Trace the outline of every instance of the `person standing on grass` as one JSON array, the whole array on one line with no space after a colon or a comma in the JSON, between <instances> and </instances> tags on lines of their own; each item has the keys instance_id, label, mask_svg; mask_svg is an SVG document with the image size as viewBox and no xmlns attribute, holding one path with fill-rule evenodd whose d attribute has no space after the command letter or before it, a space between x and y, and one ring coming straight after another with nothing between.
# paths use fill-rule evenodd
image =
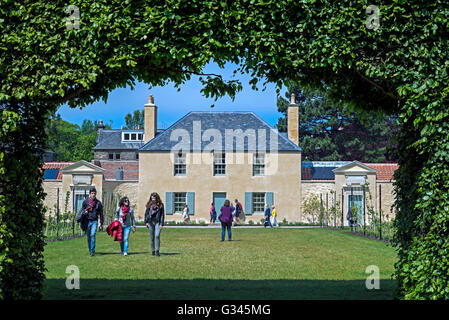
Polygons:
<instances>
[{"instance_id":1,"label":"person standing on grass","mask_svg":"<svg viewBox=\"0 0 449 320\"><path fill-rule=\"evenodd\" d=\"M136 225L135 221L134 212L130 205L130 201L127 197L123 197L119 202L119 206L116 211L115 220L117 220L121 223L123 232L122 240L120 244L121 246L121 254L127 257L128 247L128 241L130 232L132 226L132 231L135 232L136 230Z\"/></svg>"},{"instance_id":2,"label":"person standing on grass","mask_svg":"<svg viewBox=\"0 0 449 320\"><path fill-rule=\"evenodd\" d=\"M277 212L274 204L272 207L272 215L271 213L272 218L273 222L272 220L272 225L278 227L279 227L279 225L277 219Z\"/></svg>"},{"instance_id":3,"label":"person standing on grass","mask_svg":"<svg viewBox=\"0 0 449 320\"><path fill-rule=\"evenodd\" d=\"M95 239L98 225L98 218L100 218L100 225L99 230L102 231L104 222L103 211L102 203L96 197L96 190L93 186L89 191L89 197L83 201L80 213L85 215L87 218L87 230L86 230L88 246L90 255L93 256L95 255L96 238Z\"/></svg>"},{"instance_id":4,"label":"person standing on grass","mask_svg":"<svg viewBox=\"0 0 449 320\"><path fill-rule=\"evenodd\" d=\"M164 223L164 206L159 196L155 191L151 195L149 200L146 205L145 217L144 219L146 226L149 230L151 247L152 251L152 255L160 256L159 250L160 248L160 233L163 227Z\"/></svg>"},{"instance_id":5,"label":"person standing on grass","mask_svg":"<svg viewBox=\"0 0 449 320\"><path fill-rule=\"evenodd\" d=\"M211 203L210 212L210 224L215 223L215 222L217 218L217 214L215 209L214 202Z\"/></svg>"},{"instance_id":6,"label":"person standing on grass","mask_svg":"<svg viewBox=\"0 0 449 320\"><path fill-rule=\"evenodd\" d=\"M183 212L183 216L184 222L188 222L190 220L189 215L189 209L187 204L185 204L184 207Z\"/></svg>"},{"instance_id":7,"label":"person standing on grass","mask_svg":"<svg viewBox=\"0 0 449 320\"><path fill-rule=\"evenodd\" d=\"M232 209L229 200L225 200L224 204L221 208L220 210L220 214L218 218L220 220L222 228L222 237L221 241L225 241L225 232L227 228L228 235L228 239L230 242L232 237L231 228L233 220L232 213Z\"/></svg>"},{"instance_id":8,"label":"person standing on grass","mask_svg":"<svg viewBox=\"0 0 449 320\"><path fill-rule=\"evenodd\" d=\"M273 225L271 223L270 217L271 218L270 206L267 203L265 211L265 221L264 226L265 228L268 224L272 229L273 227Z\"/></svg>"}]
</instances>

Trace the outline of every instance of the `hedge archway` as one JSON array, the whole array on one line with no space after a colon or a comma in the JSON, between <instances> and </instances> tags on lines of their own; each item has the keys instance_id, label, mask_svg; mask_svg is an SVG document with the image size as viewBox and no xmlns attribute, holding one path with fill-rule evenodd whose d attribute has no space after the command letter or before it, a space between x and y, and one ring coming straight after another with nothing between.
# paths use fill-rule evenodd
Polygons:
<instances>
[{"instance_id":1,"label":"hedge archway","mask_svg":"<svg viewBox=\"0 0 449 320\"><path fill-rule=\"evenodd\" d=\"M448 68L447 31L449 8L444 2L429 3L424 1L409 3L397 0L367 12L370 3L361 0L349 1L314 0L306 1L235 1L203 0L129 1L78 1L69 9L66 1L39 2L2 2L0 9L0 102L2 117L0 171L5 172L0 177L0 293L5 298L41 298L44 275L42 223L43 219L41 174L37 169L42 161L41 153L45 145L44 123L60 104L68 103L72 107L82 107L99 99L106 99L111 90L141 81L153 85L162 85L170 80L180 85L193 74L201 74L204 66L212 60L221 65L228 61L239 63L242 71L252 73L255 82L263 77L278 84L291 80L301 85L328 90L334 99L342 100L360 110L396 113L401 121L401 131L398 137L400 157L395 189L398 196L395 243L399 256L396 268L400 296L407 298L449 298L447 265L448 245L449 179ZM203 93L207 96L233 95L240 87L239 82L212 75L203 75ZM378 12L380 25L373 19Z\"/></svg>"}]
</instances>

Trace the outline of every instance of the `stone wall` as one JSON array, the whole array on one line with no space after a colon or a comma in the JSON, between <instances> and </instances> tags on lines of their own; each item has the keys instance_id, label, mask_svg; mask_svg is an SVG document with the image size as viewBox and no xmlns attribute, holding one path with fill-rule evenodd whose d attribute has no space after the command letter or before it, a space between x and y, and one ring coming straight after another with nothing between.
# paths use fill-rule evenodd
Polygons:
<instances>
[{"instance_id":1,"label":"stone wall","mask_svg":"<svg viewBox=\"0 0 449 320\"><path fill-rule=\"evenodd\" d=\"M55 216L55 207L54 207L57 203L57 199L58 187L59 189L59 208L61 213L64 207L65 195L63 195L62 186L62 180L44 180L43 183L43 188L46 195L44 202L44 206L48 207L47 208L46 215L47 217L50 213Z\"/></svg>"},{"instance_id":2,"label":"stone wall","mask_svg":"<svg viewBox=\"0 0 449 320\"><path fill-rule=\"evenodd\" d=\"M383 182L379 181L378 183L377 181L377 189L376 200L379 205L379 184L381 187L381 208L383 212L384 216L385 214L389 220L393 219L395 217L395 213L392 206L393 206L395 199L394 193L393 190L393 182Z\"/></svg>"},{"instance_id":3,"label":"stone wall","mask_svg":"<svg viewBox=\"0 0 449 320\"><path fill-rule=\"evenodd\" d=\"M111 195L115 195L117 197L121 197L126 196L129 198L131 206L132 206L136 215L136 220L143 220L143 216L137 216L137 212L139 212L138 203L138 181L127 181L123 180L121 181L103 181L103 196L104 202L109 200L106 199L111 199ZM116 203L112 206L116 208ZM106 208L108 206L105 204Z\"/></svg>"},{"instance_id":4,"label":"stone wall","mask_svg":"<svg viewBox=\"0 0 449 320\"><path fill-rule=\"evenodd\" d=\"M334 194L331 193L331 191L335 191L335 184L333 180L303 180L301 184L302 199L301 208L301 222L310 222L312 218L310 216L306 216L304 212L304 201L305 201L312 196L317 195L319 201L322 196L323 204L324 208L328 207L329 209L332 205L334 200Z\"/></svg>"},{"instance_id":5,"label":"stone wall","mask_svg":"<svg viewBox=\"0 0 449 320\"><path fill-rule=\"evenodd\" d=\"M109 158L109 154L112 153L114 154L114 160L115 158L115 153L120 153L120 160L116 160L118 161L123 160L137 160L136 156L137 152L136 150L131 151L115 150L106 150L108 151L102 150L98 150L100 151L94 151L94 159L97 160L110 160Z\"/></svg>"}]
</instances>

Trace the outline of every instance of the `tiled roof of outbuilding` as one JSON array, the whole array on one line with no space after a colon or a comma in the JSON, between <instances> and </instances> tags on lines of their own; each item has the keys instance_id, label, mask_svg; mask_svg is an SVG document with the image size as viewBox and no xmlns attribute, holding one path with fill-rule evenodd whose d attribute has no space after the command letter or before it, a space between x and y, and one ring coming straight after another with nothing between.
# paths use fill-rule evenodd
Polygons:
<instances>
[{"instance_id":1,"label":"tiled roof of outbuilding","mask_svg":"<svg viewBox=\"0 0 449 320\"><path fill-rule=\"evenodd\" d=\"M319 162L312 162L304 161L301 168L302 174L302 180L334 180L335 176L333 170L334 169L350 163L350 161L340 162L325 161ZM376 179L380 181L389 181L394 180L394 173L397 168L398 170L398 164L394 163L362 163L374 169L379 170L376 174Z\"/></svg>"},{"instance_id":2,"label":"tiled roof of outbuilding","mask_svg":"<svg viewBox=\"0 0 449 320\"><path fill-rule=\"evenodd\" d=\"M43 179L46 180L61 180L62 178L62 174L61 169L73 164L73 162L47 162L43 164L42 169L43 171L44 169L44 174Z\"/></svg>"}]
</instances>

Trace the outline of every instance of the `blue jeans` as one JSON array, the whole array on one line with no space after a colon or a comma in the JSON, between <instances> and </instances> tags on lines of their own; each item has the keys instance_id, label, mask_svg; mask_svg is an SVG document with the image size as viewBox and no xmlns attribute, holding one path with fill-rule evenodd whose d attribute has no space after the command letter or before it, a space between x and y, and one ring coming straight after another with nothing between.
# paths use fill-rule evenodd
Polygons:
<instances>
[{"instance_id":1,"label":"blue jeans","mask_svg":"<svg viewBox=\"0 0 449 320\"><path fill-rule=\"evenodd\" d=\"M152 252L156 251L159 251L160 245L160 233L161 231L159 222L151 221L150 220L149 225L150 240Z\"/></svg>"},{"instance_id":2,"label":"blue jeans","mask_svg":"<svg viewBox=\"0 0 449 320\"><path fill-rule=\"evenodd\" d=\"M272 224L269 216L267 216L266 215L265 220L272 229L273 227L273 225ZM266 225L263 226L266 227Z\"/></svg>"},{"instance_id":3,"label":"blue jeans","mask_svg":"<svg viewBox=\"0 0 449 320\"><path fill-rule=\"evenodd\" d=\"M88 224L86 232L87 236L87 240L88 244L89 252L94 253L95 251L95 237L97 229L98 223L98 221L89 221Z\"/></svg>"},{"instance_id":4,"label":"blue jeans","mask_svg":"<svg viewBox=\"0 0 449 320\"><path fill-rule=\"evenodd\" d=\"M120 243L121 247L121 253L127 253L128 249L128 241L131 228L131 226L124 226L123 229L122 242Z\"/></svg>"},{"instance_id":5,"label":"blue jeans","mask_svg":"<svg viewBox=\"0 0 449 320\"><path fill-rule=\"evenodd\" d=\"M231 225L226 224L222 223L221 224L222 228L222 232L221 237L222 235L222 241L224 241L225 237L225 231L227 228L228 232L228 240L231 240L232 235L231 230Z\"/></svg>"}]
</instances>

